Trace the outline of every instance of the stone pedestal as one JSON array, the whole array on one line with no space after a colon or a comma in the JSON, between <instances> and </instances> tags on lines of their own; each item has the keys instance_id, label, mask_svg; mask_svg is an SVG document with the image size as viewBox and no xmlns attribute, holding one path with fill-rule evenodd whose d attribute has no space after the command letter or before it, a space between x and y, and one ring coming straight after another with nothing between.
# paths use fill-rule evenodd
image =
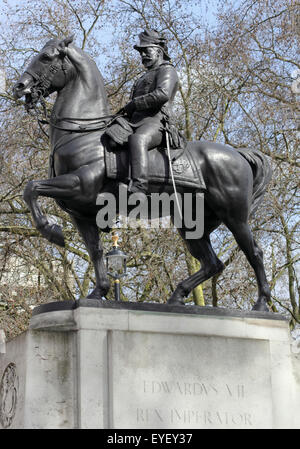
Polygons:
<instances>
[{"instance_id":1,"label":"stone pedestal","mask_svg":"<svg viewBox=\"0 0 300 449\"><path fill-rule=\"evenodd\" d=\"M300 428L300 387L299 360L291 352L288 322L279 315L255 312L246 313L230 310L203 307L126 303L101 302L90 300L81 300L76 302L50 303L35 309L31 321L30 330L7 344L5 354L0 354L0 428L75 428L138 429L251 428Z\"/></svg>"}]
</instances>

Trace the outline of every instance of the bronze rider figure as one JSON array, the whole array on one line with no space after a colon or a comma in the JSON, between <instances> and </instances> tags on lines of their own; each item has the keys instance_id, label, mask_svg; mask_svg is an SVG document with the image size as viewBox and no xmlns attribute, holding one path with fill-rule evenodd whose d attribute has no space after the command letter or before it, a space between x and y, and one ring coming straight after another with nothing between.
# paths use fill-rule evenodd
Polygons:
<instances>
[{"instance_id":1,"label":"bronze rider figure","mask_svg":"<svg viewBox=\"0 0 300 449\"><path fill-rule=\"evenodd\" d=\"M123 108L119 112L125 113L129 122L133 129L133 133L129 136L128 141L131 163L131 172L132 184L130 188L130 192L135 193L141 192L145 194L148 189L148 150L163 144L165 122L170 122L171 110L172 103L179 86L178 76L174 66L170 63L170 59L165 38L156 31L152 30L146 30L139 34L140 44L133 47L140 53L146 72L135 83L132 90L130 102Z\"/></svg>"}]
</instances>

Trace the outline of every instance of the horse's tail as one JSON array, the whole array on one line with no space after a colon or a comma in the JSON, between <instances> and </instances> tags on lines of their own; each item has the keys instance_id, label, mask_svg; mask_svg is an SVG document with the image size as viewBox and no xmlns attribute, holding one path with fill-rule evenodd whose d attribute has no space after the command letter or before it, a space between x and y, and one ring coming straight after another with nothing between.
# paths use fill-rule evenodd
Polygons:
<instances>
[{"instance_id":1,"label":"horse's tail","mask_svg":"<svg viewBox=\"0 0 300 449\"><path fill-rule=\"evenodd\" d=\"M250 165L253 173L253 194L250 215L254 214L261 202L266 191L267 186L271 180L272 174L272 169L270 164L264 154L257 150L244 148L240 148L236 150L247 160Z\"/></svg>"}]
</instances>

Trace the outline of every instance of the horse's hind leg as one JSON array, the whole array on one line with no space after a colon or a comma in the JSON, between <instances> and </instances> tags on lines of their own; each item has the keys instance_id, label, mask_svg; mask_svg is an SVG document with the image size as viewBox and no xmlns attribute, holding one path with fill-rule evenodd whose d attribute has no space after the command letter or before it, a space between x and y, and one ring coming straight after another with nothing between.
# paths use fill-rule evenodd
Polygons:
<instances>
[{"instance_id":1,"label":"horse's hind leg","mask_svg":"<svg viewBox=\"0 0 300 449\"><path fill-rule=\"evenodd\" d=\"M57 199L70 199L74 198L80 194L81 186L79 176L72 174L68 174L44 180L33 181L29 181L24 191L23 197L31 212L34 221L37 228L45 238L54 243L61 246L64 246L64 238L60 226L49 222L48 218L43 214L37 200L38 196L40 195Z\"/></svg>"},{"instance_id":2,"label":"horse's hind leg","mask_svg":"<svg viewBox=\"0 0 300 449\"><path fill-rule=\"evenodd\" d=\"M225 223L234 236L239 246L246 256L256 275L258 287L258 299L252 310L263 311L269 311L267 303L270 299L270 288L266 276L263 261L263 253L255 241L248 223L242 223L233 220Z\"/></svg>"},{"instance_id":3,"label":"horse's hind leg","mask_svg":"<svg viewBox=\"0 0 300 449\"><path fill-rule=\"evenodd\" d=\"M100 299L107 294L110 287L110 285L103 260L103 251L101 242L99 236L99 230L96 224L94 224L83 219L80 219L76 217L73 217L73 220L79 232L83 239L94 267L96 279L96 284L95 288L87 298L92 299Z\"/></svg>"},{"instance_id":4,"label":"horse's hind leg","mask_svg":"<svg viewBox=\"0 0 300 449\"><path fill-rule=\"evenodd\" d=\"M201 239L185 239L185 232L179 229L178 230L186 243L188 248L193 257L199 260L201 264L201 269L190 277L180 282L172 295L168 301L168 304L184 304L184 297L187 297L194 288L205 281L223 270L224 266L222 262L217 257L211 245L210 239L208 234L204 235Z\"/></svg>"}]
</instances>

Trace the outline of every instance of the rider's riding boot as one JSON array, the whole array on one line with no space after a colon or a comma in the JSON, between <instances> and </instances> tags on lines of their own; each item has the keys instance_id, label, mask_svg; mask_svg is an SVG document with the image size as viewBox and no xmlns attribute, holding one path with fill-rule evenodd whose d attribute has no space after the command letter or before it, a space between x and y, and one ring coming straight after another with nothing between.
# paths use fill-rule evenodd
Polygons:
<instances>
[{"instance_id":1,"label":"rider's riding boot","mask_svg":"<svg viewBox=\"0 0 300 449\"><path fill-rule=\"evenodd\" d=\"M141 193L145 195L148 189L148 150L145 144L145 140L144 136L140 135L131 135L129 139L129 144L131 160L131 167L132 185L130 188L130 193Z\"/></svg>"}]
</instances>

